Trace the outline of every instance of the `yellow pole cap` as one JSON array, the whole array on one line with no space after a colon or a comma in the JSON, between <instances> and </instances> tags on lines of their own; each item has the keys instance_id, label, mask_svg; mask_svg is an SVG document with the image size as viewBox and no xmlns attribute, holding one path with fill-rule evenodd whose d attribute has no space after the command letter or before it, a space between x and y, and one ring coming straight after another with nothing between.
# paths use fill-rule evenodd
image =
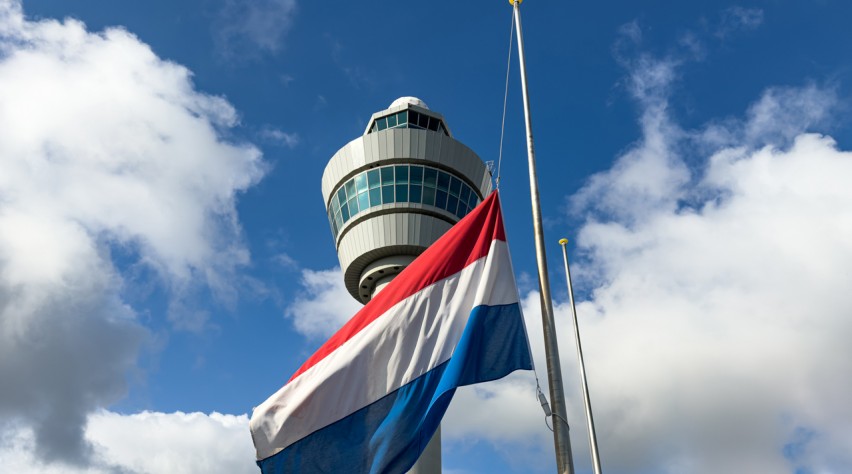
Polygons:
<instances>
[{"instance_id":1,"label":"yellow pole cap","mask_svg":"<svg viewBox=\"0 0 852 474\"><path fill-rule=\"evenodd\" d=\"M565 245L569 242L567 238L563 238L559 240L559 244L561 245Z\"/></svg>"},{"instance_id":2,"label":"yellow pole cap","mask_svg":"<svg viewBox=\"0 0 852 474\"><path fill-rule=\"evenodd\" d=\"M510 5L514 5L515 1L516 0L508 0L510 4ZM520 4L524 1L522 0L517 0L517 3Z\"/></svg>"}]
</instances>

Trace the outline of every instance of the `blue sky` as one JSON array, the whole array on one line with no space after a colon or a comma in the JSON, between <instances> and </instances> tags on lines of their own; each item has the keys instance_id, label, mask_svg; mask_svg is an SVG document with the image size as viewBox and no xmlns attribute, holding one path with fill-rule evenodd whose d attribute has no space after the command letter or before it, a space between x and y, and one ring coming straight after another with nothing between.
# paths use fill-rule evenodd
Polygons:
<instances>
[{"instance_id":1,"label":"blue sky","mask_svg":"<svg viewBox=\"0 0 852 474\"><path fill-rule=\"evenodd\" d=\"M497 160L511 16L508 2L417 3L214 0L171 2L0 0L0 380L0 471L21 472L255 472L246 415L286 379L357 306L344 290L320 192L321 171L335 151L363 132L370 115L402 96L416 96L444 115L455 136L486 160ZM852 252L852 146L849 5L845 2L528 2L522 7L538 165L577 471L591 472L557 238L568 236L604 469L608 472L848 472L852 467L851 351L848 346ZM460 391L444 422L444 466L447 473L553 472L552 441L535 398L533 375L516 373L505 380ZM517 57L512 56L501 187L507 230L540 376L544 379Z\"/></svg>"}]
</instances>

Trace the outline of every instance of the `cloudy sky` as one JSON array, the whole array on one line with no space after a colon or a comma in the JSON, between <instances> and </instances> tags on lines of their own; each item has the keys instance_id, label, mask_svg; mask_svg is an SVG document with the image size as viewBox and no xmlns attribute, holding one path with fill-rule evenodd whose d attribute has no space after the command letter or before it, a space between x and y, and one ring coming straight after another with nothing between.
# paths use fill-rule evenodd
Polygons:
<instances>
[{"instance_id":1,"label":"cloudy sky","mask_svg":"<svg viewBox=\"0 0 852 474\"><path fill-rule=\"evenodd\" d=\"M320 192L321 171L335 151L362 133L371 114L401 96L416 96L444 115L455 136L485 159L497 161L511 17L507 2L418 3L215 0L162 1L0 0L0 471L22 473L257 473L247 425L250 409L271 394L358 306L344 290ZM538 163L574 454L578 473L591 472L558 237L568 236L603 468L610 473L845 473L852 467L852 193L852 67L848 1L526 2L522 5ZM536 377L528 371L459 392L443 423L445 473L545 473L554 471L552 439L535 396ZM542 385L545 381L517 61L511 63L501 188L507 229Z\"/></svg>"}]
</instances>

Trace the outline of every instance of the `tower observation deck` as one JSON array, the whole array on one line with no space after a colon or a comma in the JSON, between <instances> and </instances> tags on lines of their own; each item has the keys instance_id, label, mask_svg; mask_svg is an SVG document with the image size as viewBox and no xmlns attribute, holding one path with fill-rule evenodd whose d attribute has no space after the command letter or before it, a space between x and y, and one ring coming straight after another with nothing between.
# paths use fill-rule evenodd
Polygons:
<instances>
[{"instance_id":1,"label":"tower observation deck","mask_svg":"<svg viewBox=\"0 0 852 474\"><path fill-rule=\"evenodd\" d=\"M479 157L469 148L455 139L442 115L429 109L423 101L413 97L403 97L396 100L386 109L373 114L362 136L351 141L334 154L325 168L322 179L322 192L346 287L350 295L365 304L384 286L484 198L492 190L491 173Z\"/></svg>"}]
</instances>

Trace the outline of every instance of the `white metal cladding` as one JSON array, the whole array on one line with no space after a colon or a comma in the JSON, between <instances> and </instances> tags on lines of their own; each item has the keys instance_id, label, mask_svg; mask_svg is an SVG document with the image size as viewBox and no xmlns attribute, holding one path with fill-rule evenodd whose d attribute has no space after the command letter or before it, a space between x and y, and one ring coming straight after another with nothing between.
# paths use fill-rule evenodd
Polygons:
<instances>
[{"instance_id":1,"label":"white metal cladding","mask_svg":"<svg viewBox=\"0 0 852 474\"><path fill-rule=\"evenodd\" d=\"M387 129L357 138L340 149L331 159L325 169L322 179L322 190L324 202L328 207L330 193L350 177L360 172L375 166L398 163L418 163L431 165L451 171L460 178L464 178L478 190L482 199L491 191L491 176L486 166L471 149L451 137L431 131L414 129Z\"/></svg>"},{"instance_id":2,"label":"white metal cladding","mask_svg":"<svg viewBox=\"0 0 852 474\"><path fill-rule=\"evenodd\" d=\"M393 213L387 214L375 215L358 223L341 238L337 253L344 272L344 279L347 289L353 297L360 300L358 293L358 287L361 274L368 264L380 258L398 255L418 255L447 231L453 225L447 221L430 215L410 213Z\"/></svg>"}]
</instances>

